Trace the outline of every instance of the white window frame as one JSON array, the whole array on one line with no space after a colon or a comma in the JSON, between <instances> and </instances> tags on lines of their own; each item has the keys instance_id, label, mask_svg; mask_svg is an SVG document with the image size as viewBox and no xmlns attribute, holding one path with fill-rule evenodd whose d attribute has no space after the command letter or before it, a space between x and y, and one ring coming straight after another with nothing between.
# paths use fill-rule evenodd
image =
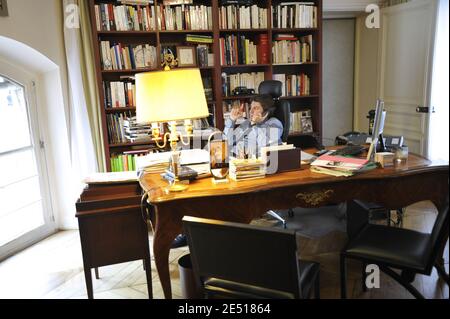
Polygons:
<instances>
[{"instance_id":1,"label":"white window frame","mask_svg":"<svg viewBox=\"0 0 450 319\"><path fill-rule=\"evenodd\" d=\"M1 76L18 85L23 87L27 109L28 123L32 140L32 145L34 149L38 172L42 199L44 224L39 227L0 247L0 261L42 240L57 231L52 203L49 180L46 151L45 147L46 143L42 130L44 126L38 112L36 90L37 81L35 76L25 71L19 67L0 59L0 76ZM26 189L23 195L26 196Z\"/></svg>"}]
</instances>

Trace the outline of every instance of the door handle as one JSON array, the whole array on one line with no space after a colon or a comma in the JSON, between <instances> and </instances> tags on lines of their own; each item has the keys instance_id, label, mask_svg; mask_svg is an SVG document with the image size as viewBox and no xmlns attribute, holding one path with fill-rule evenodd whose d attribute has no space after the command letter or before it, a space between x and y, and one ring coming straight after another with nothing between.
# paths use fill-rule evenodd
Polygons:
<instances>
[{"instance_id":1,"label":"door handle","mask_svg":"<svg viewBox=\"0 0 450 319\"><path fill-rule=\"evenodd\" d=\"M419 106L416 108L416 112L419 113L435 113L435 111L434 107L425 107Z\"/></svg>"}]
</instances>

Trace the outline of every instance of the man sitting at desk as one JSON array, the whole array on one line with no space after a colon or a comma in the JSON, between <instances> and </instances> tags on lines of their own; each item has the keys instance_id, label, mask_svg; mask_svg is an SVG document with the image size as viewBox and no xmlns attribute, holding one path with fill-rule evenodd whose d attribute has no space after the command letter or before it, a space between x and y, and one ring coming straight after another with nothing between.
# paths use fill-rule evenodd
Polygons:
<instances>
[{"instance_id":1,"label":"man sitting at desk","mask_svg":"<svg viewBox=\"0 0 450 319\"><path fill-rule=\"evenodd\" d=\"M271 145L278 145L282 143L281 138L283 131L283 124L276 118L271 116L274 109L274 103L271 95L259 95L252 99L249 115L237 126L237 121L243 119L244 115L243 105L232 109L230 116L225 122L224 134L227 136L229 147L231 151L231 155L239 158L248 157L259 157L260 148Z\"/></svg>"},{"instance_id":2,"label":"man sitting at desk","mask_svg":"<svg viewBox=\"0 0 450 319\"><path fill-rule=\"evenodd\" d=\"M252 100L248 119L243 120L243 122L237 125L238 120L243 119L244 115L243 106L235 108L231 111L230 118L226 120L225 124L224 133L227 136L229 148L231 155L240 158L258 156L260 148L271 145L278 145L282 143L281 138L283 131L283 124L276 118L271 116L273 109L274 102L270 95L258 95ZM184 246L188 243L184 234L180 234L176 238L171 247L176 248Z\"/></svg>"}]
</instances>

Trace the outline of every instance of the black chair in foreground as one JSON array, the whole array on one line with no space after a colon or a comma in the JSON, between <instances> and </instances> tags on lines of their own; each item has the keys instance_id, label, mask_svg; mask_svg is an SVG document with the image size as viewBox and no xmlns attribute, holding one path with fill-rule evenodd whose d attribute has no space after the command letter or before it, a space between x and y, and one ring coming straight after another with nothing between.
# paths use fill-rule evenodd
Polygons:
<instances>
[{"instance_id":1,"label":"black chair in foreground","mask_svg":"<svg viewBox=\"0 0 450 319\"><path fill-rule=\"evenodd\" d=\"M348 243L346 247L341 253L340 263L341 267L341 298L347 298L346 277L346 258L356 259L362 261L363 265L362 273L363 275L363 291L366 291L365 278L365 265L370 264L376 264L385 273L391 277L403 286L415 297L422 300L424 296L411 284L414 280L416 274L430 275L434 266L437 269L439 276L449 284L449 277L440 261L441 256L437 256L447 242L449 231L448 199L445 211L439 213L435 222L431 234L423 233L416 231L379 225L368 224ZM401 275L394 271L390 268L401 270Z\"/></svg>"},{"instance_id":2,"label":"black chair in foreground","mask_svg":"<svg viewBox=\"0 0 450 319\"><path fill-rule=\"evenodd\" d=\"M310 298L314 290L315 299L320 297L319 286L319 264L314 262L299 261L298 257L296 240L294 231L279 230L257 227L249 225L185 216L183 220L183 225L188 241L194 273L207 298L272 299L285 299Z\"/></svg>"}]
</instances>

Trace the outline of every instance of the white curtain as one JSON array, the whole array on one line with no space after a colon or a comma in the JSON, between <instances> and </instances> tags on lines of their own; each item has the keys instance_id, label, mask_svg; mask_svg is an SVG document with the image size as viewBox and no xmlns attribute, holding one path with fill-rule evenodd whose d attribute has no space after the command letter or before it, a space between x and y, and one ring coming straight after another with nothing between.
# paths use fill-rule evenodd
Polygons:
<instances>
[{"instance_id":1,"label":"white curtain","mask_svg":"<svg viewBox=\"0 0 450 319\"><path fill-rule=\"evenodd\" d=\"M435 113L431 114L430 128L429 133L429 145L428 158L435 160L449 160L449 70L449 0L440 0L436 35L434 61L431 100L431 104L435 109Z\"/></svg>"},{"instance_id":2,"label":"white curtain","mask_svg":"<svg viewBox=\"0 0 450 319\"><path fill-rule=\"evenodd\" d=\"M82 38L80 28L69 27L65 23L64 28L64 37L68 71L69 103L70 110L69 119L69 126L72 166L72 173L76 182L79 182L79 187L77 188L78 196L82 186L82 179L86 176L94 172L98 171L98 163L93 138L93 131L90 124L88 106L85 89L85 77L83 74L84 63ZM78 5L78 0L64 0L63 5L63 11L69 5Z\"/></svg>"}]
</instances>

